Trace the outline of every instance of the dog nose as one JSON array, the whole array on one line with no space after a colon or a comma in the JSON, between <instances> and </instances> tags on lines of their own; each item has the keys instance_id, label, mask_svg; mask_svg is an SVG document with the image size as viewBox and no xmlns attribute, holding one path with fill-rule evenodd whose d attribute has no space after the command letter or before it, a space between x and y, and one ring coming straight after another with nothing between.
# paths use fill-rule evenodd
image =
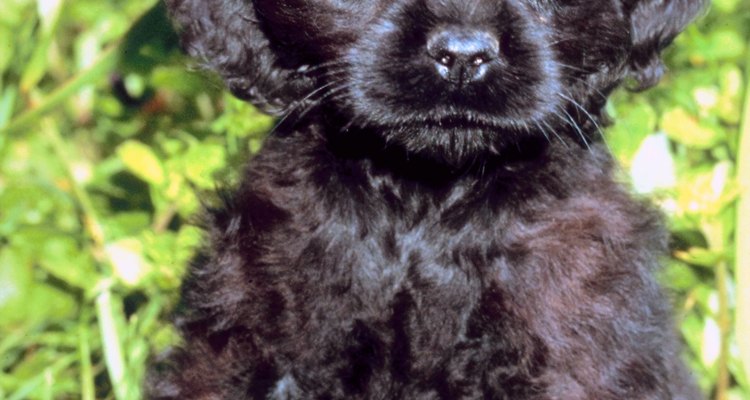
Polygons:
<instances>
[{"instance_id":1,"label":"dog nose","mask_svg":"<svg viewBox=\"0 0 750 400\"><path fill-rule=\"evenodd\" d=\"M497 37L486 31L457 27L451 27L434 32L428 37L427 46L427 53L435 62L435 66L439 75L444 79L460 87L473 82L479 81L487 74L488 64L499 57L499 42Z\"/></svg>"}]
</instances>

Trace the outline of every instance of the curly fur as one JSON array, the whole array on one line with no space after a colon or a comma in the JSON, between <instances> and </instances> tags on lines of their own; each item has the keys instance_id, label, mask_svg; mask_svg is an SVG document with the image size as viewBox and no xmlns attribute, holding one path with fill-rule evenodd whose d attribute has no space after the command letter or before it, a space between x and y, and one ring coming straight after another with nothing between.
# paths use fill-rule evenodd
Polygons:
<instances>
[{"instance_id":1,"label":"curly fur","mask_svg":"<svg viewBox=\"0 0 750 400\"><path fill-rule=\"evenodd\" d=\"M149 399L674 399L693 400L701 397L681 361L668 303L653 276L668 240L659 215L649 204L633 199L613 177L613 161L600 140L607 94L624 81L642 89L657 83L663 71L659 53L702 10L702 0L166 0L188 53L222 76L233 93L283 120L248 166L241 185L211 217L210 242L185 279L177 324L186 342L156 362L146 384ZM481 32L497 52L470 80L450 80L428 48L444 32Z\"/></svg>"}]
</instances>

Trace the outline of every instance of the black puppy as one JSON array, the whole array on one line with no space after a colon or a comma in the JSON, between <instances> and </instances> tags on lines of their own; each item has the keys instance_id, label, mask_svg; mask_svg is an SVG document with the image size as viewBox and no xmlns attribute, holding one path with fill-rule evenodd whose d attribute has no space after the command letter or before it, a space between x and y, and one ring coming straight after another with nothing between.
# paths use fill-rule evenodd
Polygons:
<instances>
[{"instance_id":1,"label":"black puppy","mask_svg":"<svg viewBox=\"0 0 750 400\"><path fill-rule=\"evenodd\" d=\"M696 399L701 398L680 358L669 307L653 276L668 241L658 212L632 197L612 177L613 161L600 140L606 96L624 80L643 88L657 83L662 71L659 53L703 8L702 0L166 0L188 52L221 74L234 94L284 118L246 170L242 183L223 208L212 212L211 244L186 277L178 325L186 343L155 366L148 383L148 397L183 399Z\"/></svg>"}]
</instances>

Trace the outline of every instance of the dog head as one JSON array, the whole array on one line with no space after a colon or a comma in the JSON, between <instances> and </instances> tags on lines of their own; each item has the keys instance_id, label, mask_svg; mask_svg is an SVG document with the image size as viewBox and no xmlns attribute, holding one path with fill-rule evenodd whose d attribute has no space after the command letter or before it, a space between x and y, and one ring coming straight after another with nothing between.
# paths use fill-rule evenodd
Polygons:
<instances>
[{"instance_id":1,"label":"dog head","mask_svg":"<svg viewBox=\"0 0 750 400\"><path fill-rule=\"evenodd\" d=\"M166 0L172 14L182 31L183 43L188 52L222 75L232 92L274 115L297 112L323 105L327 112L335 113L341 129L353 132L375 132L387 143L452 164L460 164L483 154L499 153L507 145L529 137L575 134L585 141L583 125L596 124L609 92L624 80L633 79L639 89L656 84L663 71L659 52L703 9L703 0L224 0Z\"/></svg>"}]
</instances>

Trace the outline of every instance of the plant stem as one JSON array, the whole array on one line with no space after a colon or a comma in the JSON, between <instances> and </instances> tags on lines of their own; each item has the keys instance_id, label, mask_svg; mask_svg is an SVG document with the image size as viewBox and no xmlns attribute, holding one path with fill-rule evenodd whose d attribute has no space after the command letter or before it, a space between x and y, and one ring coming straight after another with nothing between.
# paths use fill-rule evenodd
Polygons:
<instances>
[{"instance_id":1,"label":"plant stem","mask_svg":"<svg viewBox=\"0 0 750 400\"><path fill-rule=\"evenodd\" d=\"M729 364L729 343L732 325L729 301L728 276L728 266L726 260L721 260L714 267L718 304L718 309L715 316L720 334L720 345L718 358L716 363L717 373L714 400L728 400L730 383ZM701 225L701 229L708 243L710 249L718 251L726 251L727 247L725 229L721 219L712 216L705 219Z\"/></svg>"},{"instance_id":2,"label":"plant stem","mask_svg":"<svg viewBox=\"0 0 750 400\"><path fill-rule=\"evenodd\" d=\"M737 156L737 180L741 192L737 204L735 270L737 286L736 290L737 296L735 335L737 339L740 357L744 368L746 379L750 383L750 329L750 81L750 51L748 50L745 62L745 88L744 105L739 135L739 148Z\"/></svg>"},{"instance_id":3,"label":"plant stem","mask_svg":"<svg viewBox=\"0 0 750 400\"><path fill-rule=\"evenodd\" d=\"M50 366L40 373L27 380L22 386L7 398L7 400L17 400L28 399L30 394L39 387L45 383L45 377L51 375L53 376L63 371L76 361L76 356L73 354L67 354L58 359Z\"/></svg>"},{"instance_id":4,"label":"plant stem","mask_svg":"<svg viewBox=\"0 0 750 400\"><path fill-rule=\"evenodd\" d=\"M716 276L719 305L719 309L717 321L720 331L720 350L718 362L718 372L716 386L716 400L728 400L730 383L729 366L729 344L731 329L731 319L729 307L729 294L727 284L728 274L726 261L720 261L716 267Z\"/></svg>"},{"instance_id":5,"label":"plant stem","mask_svg":"<svg viewBox=\"0 0 750 400\"><path fill-rule=\"evenodd\" d=\"M88 307L84 307L79 320L78 332L78 341L80 364L80 368L81 400L95 400L95 387L93 371L91 361L90 334L89 330L90 318L90 312Z\"/></svg>"},{"instance_id":6,"label":"plant stem","mask_svg":"<svg viewBox=\"0 0 750 400\"><path fill-rule=\"evenodd\" d=\"M111 299L111 291L108 289L104 289L99 294L96 299L97 316L99 321L100 333L102 337L105 361L116 400L123 400L127 398L126 371L125 363L121 345L121 341L114 315L113 305Z\"/></svg>"},{"instance_id":7,"label":"plant stem","mask_svg":"<svg viewBox=\"0 0 750 400\"><path fill-rule=\"evenodd\" d=\"M42 122L42 129L48 138L56 156L64 167L64 172L71 186L76 201L80 207L86 231L92 240L94 248L93 254L96 260L101 264L106 264L106 259L104 250L105 242L104 234L95 208L88 194L85 190L76 180L72 170L72 165L71 158L68 153L63 139L57 127L53 124L52 120L45 118Z\"/></svg>"},{"instance_id":8,"label":"plant stem","mask_svg":"<svg viewBox=\"0 0 750 400\"><path fill-rule=\"evenodd\" d=\"M85 86L98 81L115 67L120 59L119 55L118 46L115 45L103 52L102 56L88 69L74 76L61 86L56 89L38 104L29 108L20 115L12 120L5 126L0 129L0 134L5 135L17 133L24 128L35 122L39 121L40 117L50 111L59 107L62 102Z\"/></svg>"},{"instance_id":9,"label":"plant stem","mask_svg":"<svg viewBox=\"0 0 750 400\"><path fill-rule=\"evenodd\" d=\"M87 192L75 178L72 172L71 159L59 130L48 117L42 120L42 129L48 138L54 151L64 168L64 172L70 183L76 201L80 208L86 232L91 240L91 251L98 264L110 275L111 262L105 252L106 240L95 208ZM103 349L105 361L116 399L123 400L127 398L128 390L125 363L122 351L122 342L117 328L115 311L111 299L111 289L109 284L100 284L97 290L96 303L96 312L103 343Z\"/></svg>"}]
</instances>

